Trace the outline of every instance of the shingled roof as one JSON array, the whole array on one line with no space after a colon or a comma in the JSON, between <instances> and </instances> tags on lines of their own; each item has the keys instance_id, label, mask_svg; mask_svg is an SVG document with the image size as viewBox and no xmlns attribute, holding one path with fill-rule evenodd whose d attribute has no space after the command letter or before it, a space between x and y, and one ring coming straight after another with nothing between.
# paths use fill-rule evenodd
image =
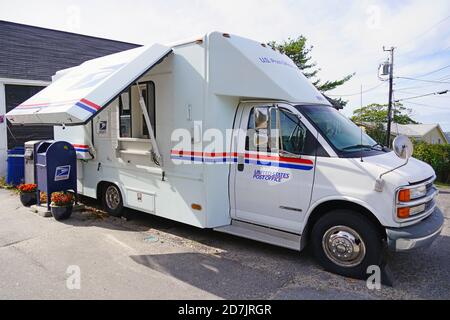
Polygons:
<instances>
[{"instance_id":1,"label":"shingled roof","mask_svg":"<svg viewBox=\"0 0 450 320\"><path fill-rule=\"evenodd\" d=\"M5 78L35 80L51 81L51 77L56 71L79 65L85 61L118 52L134 48L139 46L135 44L111 40L55 30L9 22L0 20L0 78Z\"/></svg>"}]
</instances>

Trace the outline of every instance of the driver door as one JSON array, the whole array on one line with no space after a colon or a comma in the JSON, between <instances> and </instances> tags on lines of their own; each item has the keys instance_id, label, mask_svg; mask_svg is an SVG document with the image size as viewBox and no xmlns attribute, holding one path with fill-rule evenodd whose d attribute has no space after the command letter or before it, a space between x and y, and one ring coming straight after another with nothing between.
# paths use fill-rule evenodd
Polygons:
<instances>
[{"instance_id":1,"label":"driver door","mask_svg":"<svg viewBox=\"0 0 450 320\"><path fill-rule=\"evenodd\" d=\"M240 134L244 134L245 144L245 159L241 159L239 164L233 168L234 186L234 218L240 220L277 229L300 234L302 223L309 206L313 183L315 164L315 148L313 144L317 142L298 116L286 109L276 105L268 106L243 107L240 128Z\"/></svg>"}]
</instances>

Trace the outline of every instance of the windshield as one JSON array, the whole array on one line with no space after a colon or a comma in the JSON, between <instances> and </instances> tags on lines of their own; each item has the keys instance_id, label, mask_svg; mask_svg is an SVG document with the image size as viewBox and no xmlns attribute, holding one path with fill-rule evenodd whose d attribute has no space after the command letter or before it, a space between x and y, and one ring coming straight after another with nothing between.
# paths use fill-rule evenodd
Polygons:
<instances>
[{"instance_id":1,"label":"windshield","mask_svg":"<svg viewBox=\"0 0 450 320\"><path fill-rule=\"evenodd\" d=\"M362 150L368 150L378 148L380 151L382 148L379 144L365 133L349 119L332 107L322 106L297 106L298 110L307 116L315 125L326 139L340 152L354 152Z\"/></svg>"}]
</instances>

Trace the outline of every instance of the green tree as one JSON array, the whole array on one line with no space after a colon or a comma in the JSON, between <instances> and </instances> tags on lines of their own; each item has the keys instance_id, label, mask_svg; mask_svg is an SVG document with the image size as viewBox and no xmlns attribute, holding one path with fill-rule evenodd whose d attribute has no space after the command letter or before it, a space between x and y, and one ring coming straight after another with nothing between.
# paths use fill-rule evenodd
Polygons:
<instances>
[{"instance_id":1,"label":"green tree","mask_svg":"<svg viewBox=\"0 0 450 320\"><path fill-rule=\"evenodd\" d=\"M276 50L277 50L291 58L307 78L311 79L316 88L323 93L334 89L342 85L351 79L354 75L354 73L346 76L338 80L333 80L321 81L318 75L321 69L317 67L317 63L312 60L311 54L313 47L307 44L307 40L305 36L300 36L295 39L287 38L289 40L278 43L274 41L267 44ZM347 103L347 101L340 99L332 99L336 104L344 107Z\"/></svg>"},{"instance_id":2,"label":"green tree","mask_svg":"<svg viewBox=\"0 0 450 320\"><path fill-rule=\"evenodd\" d=\"M388 104L378 104L374 103L364 107L354 110L352 120L356 123L363 123L378 124L387 123L388 111ZM401 103L396 103L394 107L393 116L393 122L400 124L417 124L417 122L411 118L412 110L403 106Z\"/></svg>"},{"instance_id":3,"label":"green tree","mask_svg":"<svg viewBox=\"0 0 450 320\"><path fill-rule=\"evenodd\" d=\"M386 128L388 113L388 104L371 104L355 110L354 111L351 120L357 124L365 127L368 134L380 144L385 144L386 140ZM418 122L411 118L412 110L403 106L401 103L396 103L393 112L393 122L400 124L417 124Z\"/></svg>"}]
</instances>

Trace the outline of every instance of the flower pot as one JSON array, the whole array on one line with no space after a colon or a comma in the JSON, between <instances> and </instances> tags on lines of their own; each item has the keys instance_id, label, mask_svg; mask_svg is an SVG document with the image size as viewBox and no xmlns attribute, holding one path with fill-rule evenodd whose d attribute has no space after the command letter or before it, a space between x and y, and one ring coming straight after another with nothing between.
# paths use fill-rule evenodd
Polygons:
<instances>
[{"instance_id":1,"label":"flower pot","mask_svg":"<svg viewBox=\"0 0 450 320\"><path fill-rule=\"evenodd\" d=\"M54 218L59 221L68 219L71 216L73 208L73 206L72 204L68 206L61 206L63 207L57 206L51 206L51 212Z\"/></svg>"},{"instance_id":2,"label":"flower pot","mask_svg":"<svg viewBox=\"0 0 450 320\"><path fill-rule=\"evenodd\" d=\"M28 193L28 192L26 193L20 193L20 200L22 204L26 207L29 207L33 205L37 204L37 199L36 192Z\"/></svg>"}]
</instances>

